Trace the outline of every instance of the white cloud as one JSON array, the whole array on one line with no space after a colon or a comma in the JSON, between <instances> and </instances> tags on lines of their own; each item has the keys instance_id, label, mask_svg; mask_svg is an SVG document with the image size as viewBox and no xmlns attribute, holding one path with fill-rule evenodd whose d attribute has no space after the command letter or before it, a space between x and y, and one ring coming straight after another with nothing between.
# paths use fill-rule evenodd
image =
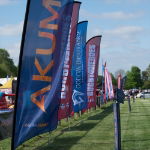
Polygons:
<instances>
[{"instance_id":1,"label":"white cloud","mask_svg":"<svg viewBox=\"0 0 150 150\"><path fill-rule=\"evenodd\" d=\"M104 33L104 41L105 47L106 45L108 49L109 48L113 46L115 48L126 48L128 46L139 45L140 43L140 37L142 33L145 30L141 27L137 26L123 26L121 27L115 28L111 30L105 30Z\"/></svg>"},{"instance_id":2,"label":"white cloud","mask_svg":"<svg viewBox=\"0 0 150 150\"><path fill-rule=\"evenodd\" d=\"M148 2L150 0L125 0L127 1L123 0L102 0L109 4L120 3L129 2L131 5L131 3L134 4L142 2L146 2L147 1Z\"/></svg>"},{"instance_id":3,"label":"white cloud","mask_svg":"<svg viewBox=\"0 0 150 150\"><path fill-rule=\"evenodd\" d=\"M23 28L23 21L17 24L10 24L2 26L0 26L0 38L2 38L1 42L3 39L7 39L8 38L9 39L13 37L21 37L21 35ZM18 43L14 42L14 44L9 44L12 43L13 39L10 43L3 42L6 43L2 46L6 48L4 49L7 49L9 53L11 58L13 59L15 64L16 64L17 66L19 57L20 45L20 41L16 42ZM20 38L19 38L20 40L22 39Z\"/></svg>"},{"instance_id":4,"label":"white cloud","mask_svg":"<svg viewBox=\"0 0 150 150\"><path fill-rule=\"evenodd\" d=\"M16 2L18 0L0 0L0 5L6 5Z\"/></svg>"},{"instance_id":5,"label":"white cloud","mask_svg":"<svg viewBox=\"0 0 150 150\"><path fill-rule=\"evenodd\" d=\"M6 48L8 51L10 55L10 56L13 60L16 66L17 65L18 65L19 56L20 50L20 43L15 43L11 45L7 45Z\"/></svg>"},{"instance_id":6,"label":"white cloud","mask_svg":"<svg viewBox=\"0 0 150 150\"><path fill-rule=\"evenodd\" d=\"M102 0L109 4L115 3L119 3L121 1L119 0Z\"/></svg>"},{"instance_id":7,"label":"white cloud","mask_svg":"<svg viewBox=\"0 0 150 150\"><path fill-rule=\"evenodd\" d=\"M127 47L127 45L131 46L135 45L139 45L140 43L140 42L139 38L144 31L144 28L143 28L139 26L121 26L114 28L110 30L106 30L98 28L94 28L93 31L92 29L88 37L89 38L96 35L102 35L102 41L101 48L107 49L111 49L112 47L114 48Z\"/></svg>"},{"instance_id":8,"label":"white cloud","mask_svg":"<svg viewBox=\"0 0 150 150\"><path fill-rule=\"evenodd\" d=\"M114 49L111 51L107 51L101 50L101 60L102 58L107 62L108 66L107 64L109 70L114 73L119 69L124 69L126 71L131 70L129 69L133 66L137 66L142 70L146 69L146 68L149 64L149 62L150 50L148 49L143 48L139 47L134 47L132 50L131 48L127 50L123 49L119 52L118 51Z\"/></svg>"},{"instance_id":9,"label":"white cloud","mask_svg":"<svg viewBox=\"0 0 150 150\"><path fill-rule=\"evenodd\" d=\"M0 26L0 36L13 36L18 35L22 33L23 26L23 22L18 23L20 24L10 24L2 26Z\"/></svg>"},{"instance_id":10,"label":"white cloud","mask_svg":"<svg viewBox=\"0 0 150 150\"><path fill-rule=\"evenodd\" d=\"M143 27L137 26L120 26L109 30L105 30L101 28L94 28L91 33L90 36L99 35L97 34L102 34L101 46L100 59L100 66L103 58L103 61L107 61L108 65L108 70L109 68L110 72L116 73L114 72L119 69L123 69L126 71L130 69L132 65L137 66L143 70L147 67L149 63L150 49L146 48L143 48L142 44L141 46L141 39L140 39L142 35L145 30ZM101 70L99 70L99 74L101 74Z\"/></svg>"},{"instance_id":11,"label":"white cloud","mask_svg":"<svg viewBox=\"0 0 150 150\"><path fill-rule=\"evenodd\" d=\"M118 11L116 12L104 13L100 14L101 19L102 18L109 19L121 19L119 20L127 19L131 19L140 17L145 13L141 12L128 13L120 11Z\"/></svg>"},{"instance_id":12,"label":"white cloud","mask_svg":"<svg viewBox=\"0 0 150 150\"><path fill-rule=\"evenodd\" d=\"M10 0L1 0L0 3L0 5L5 5L10 3Z\"/></svg>"},{"instance_id":13,"label":"white cloud","mask_svg":"<svg viewBox=\"0 0 150 150\"><path fill-rule=\"evenodd\" d=\"M85 18L89 20L90 19L109 19L124 20L138 18L143 16L144 14L144 12L142 11L135 12L129 13L121 11L111 12L106 12L97 14L88 12L88 11L81 9L80 13L82 18Z\"/></svg>"},{"instance_id":14,"label":"white cloud","mask_svg":"<svg viewBox=\"0 0 150 150\"><path fill-rule=\"evenodd\" d=\"M109 36L113 36L117 37L116 36L120 38L120 37L125 38L129 38L127 37L138 35L144 31L144 28L139 26L121 26L108 30L106 30L98 28L94 28L91 33L91 35L96 35L94 34L98 35L101 34L108 37Z\"/></svg>"},{"instance_id":15,"label":"white cloud","mask_svg":"<svg viewBox=\"0 0 150 150\"><path fill-rule=\"evenodd\" d=\"M11 0L0 0L0 5L6 5L11 3Z\"/></svg>"},{"instance_id":16,"label":"white cloud","mask_svg":"<svg viewBox=\"0 0 150 150\"><path fill-rule=\"evenodd\" d=\"M107 30L106 29L105 34L110 35L111 35L115 36L113 35L125 38L129 38L131 36L135 36L135 34L138 34L142 32L143 31L144 31L143 27L137 26L122 26L111 30Z\"/></svg>"}]
</instances>

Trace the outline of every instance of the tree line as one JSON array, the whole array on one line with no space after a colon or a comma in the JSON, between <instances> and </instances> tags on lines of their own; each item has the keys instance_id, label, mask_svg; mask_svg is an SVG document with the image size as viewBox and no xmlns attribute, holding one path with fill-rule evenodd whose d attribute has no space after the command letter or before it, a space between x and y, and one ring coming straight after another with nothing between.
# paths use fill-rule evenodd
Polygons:
<instances>
[{"instance_id":1,"label":"tree line","mask_svg":"<svg viewBox=\"0 0 150 150\"><path fill-rule=\"evenodd\" d=\"M0 78L6 78L8 75L9 77L12 76L14 77L17 76L17 71L18 73L17 65L16 67L13 61L13 59L11 59L9 54L7 50L3 49L0 49Z\"/></svg>"},{"instance_id":2,"label":"tree line","mask_svg":"<svg viewBox=\"0 0 150 150\"><path fill-rule=\"evenodd\" d=\"M126 72L124 70L120 69L113 74L111 72L112 80L114 87L117 87L117 77L120 73L123 77L127 76L126 77L125 87L124 88L128 90L129 89L150 89L150 63L147 68L145 69L147 70L141 71L139 67L135 66L132 66L130 70ZM98 76L98 82L97 84L98 88L101 88L102 84L102 81L103 77L102 76Z\"/></svg>"}]
</instances>

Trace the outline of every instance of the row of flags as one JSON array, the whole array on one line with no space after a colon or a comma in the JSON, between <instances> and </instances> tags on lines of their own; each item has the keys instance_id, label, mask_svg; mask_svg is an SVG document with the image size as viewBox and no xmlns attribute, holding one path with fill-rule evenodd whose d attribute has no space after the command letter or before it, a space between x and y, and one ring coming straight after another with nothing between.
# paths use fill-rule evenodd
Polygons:
<instances>
[{"instance_id":1,"label":"row of flags","mask_svg":"<svg viewBox=\"0 0 150 150\"><path fill-rule=\"evenodd\" d=\"M15 110L12 144L12 149L14 149L27 140L42 133L51 131L57 128L58 121L69 116L74 109L74 112L78 112L83 109L87 108L86 81L87 80L86 73L86 42L87 22L78 23L79 10L80 6L80 2L73 2L73 0L61 0L57 1L51 0L28 0L21 47L18 82Z\"/></svg>"},{"instance_id":2,"label":"row of flags","mask_svg":"<svg viewBox=\"0 0 150 150\"><path fill-rule=\"evenodd\" d=\"M29 139L40 134L51 131L56 129L59 120L69 117L75 112L83 111L96 106L96 85L98 73L98 67L100 48L101 36L96 36L92 38L86 43L87 26L89 22L85 21L78 23L79 11L81 3L79 2L73 2L73 0L28 0L21 46L19 65L18 83L14 116L12 144L12 149L16 149L20 144ZM106 67L104 67L105 83L105 99L110 98L111 100L114 96L111 76Z\"/></svg>"},{"instance_id":3,"label":"row of flags","mask_svg":"<svg viewBox=\"0 0 150 150\"><path fill-rule=\"evenodd\" d=\"M73 7L71 21L70 27L67 44L66 48L65 52L66 51L64 62L63 70L62 81L61 95L60 100L60 104L58 114L58 120L60 120L68 117L69 115L70 117L73 110L73 104L71 100L72 100L72 91L73 85L72 83L73 81L71 69L72 69L72 62L74 50L76 42L76 36L79 13L80 5L82 3L76 2L74 2Z\"/></svg>"},{"instance_id":4,"label":"row of flags","mask_svg":"<svg viewBox=\"0 0 150 150\"><path fill-rule=\"evenodd\" d=\"M102 64L102 84L103 98L103 102L106 103L108 99L109 100L112 100L113 99L115 95L114 92L114 88L112 83L112 79L111 75L106 66L106 61L105 64Z\"/></svg>"}]
</instances>

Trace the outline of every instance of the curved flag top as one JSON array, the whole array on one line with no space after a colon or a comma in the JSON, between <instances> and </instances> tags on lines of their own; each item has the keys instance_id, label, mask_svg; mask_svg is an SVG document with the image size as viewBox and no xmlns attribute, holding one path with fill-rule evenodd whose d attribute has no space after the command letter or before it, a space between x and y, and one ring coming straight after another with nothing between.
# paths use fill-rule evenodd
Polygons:
<instances>
[{"instance_id":1,"label":"curved flag top","mask_svg":"<svg viewBox=\"0 0 150 150\"><path fill-rule=\"evenodd\" d=\"M109 72L108 76L109 80L109 98L112 99L114 98L114 91L113 87L111 74Z\"/></svg>"},{"instance_id":2,"label":"curved flag top","mask_svg":"<svg viewBox=\"0 0 150 150\"><path fill-rule=\"evenodd\" d=\"M87 88L88 104L88 108L95 107L96 105L96 87L98 72L99 58L100 48L101 36L97 36L92 38L87 42L86 47L86 61L87 67L86 65L87 71Z\"/></svg>"},{"instance_id":3,"label":"curved flag top","mask_svg":"<svg viewBox=\"0 0 150 150\"><path fill-rule=\"evenodd\" d=\"M61 98L59 110L58 115L58 119L60 120L66 118L70 116L72 111L72 82L71 71L72 59L74 48L76 36L76 29L78 20L80 5L82 3L78 2L74 2L73 7L72 17L71 21L70 30L68 38L68 41L66 49L65 59L63 69L62 90L61 88Z\"/></svg>"},{"instance_id":4,"label":"curved flag top","mask_svg":"<svg viewBox=\"0 0 150 150\"><path fill-rule=\"evenodd\" d=\"M108 81L107 77L106 73L107 75L106 61L105 64L104 63L103 67L104 81L104 102L106 103L109 97L109 96L108 93L109 95L108 86L108 82L106 81Z\"/></svg>"},{"instance_id":5,"label":"curved flag top","mask_svg":"<svg viewBox=\"0 0 150 150\"><path fill-rule=\"evenodd\" d=\"M39 134L53 130L57 127L58 118L58 111L60 96L62 76L62 72L65 53L65 49L67 42L70 24L72 12L72 8L73 0L28 0L25 22L24 30L22 39L20 59L19 66L19 71L17 91L17 97L15 109L14 125L14 129L12 141L12 149L14 149L22 143L27 140Z\"/></svg>"},{"instance_id":6,"label":"curved flag top","mask_svg":"<svg viewBox=\"0 0 150 150\"><path fill-rule=\"evenodd\" d=\"M112 82L112 78L110 73L106 67L106 62L104 66L103 64L104 79L104 96L105 104L108 99L113 99L114 97L114 91Z\"/></svg>"},{"instance_id":7,"label":"curved flag top","mask_svg":"<svg viewBox=\"0 0 150 150\"><path fill-rule=\"evenodd\" d=\"M118 81L118 89L121 89L121 81L122 77L120 73L118 76L117 83Z\"/></svg>"},{"instance_id":8,"label":"curved flag top","mask_svg":"<svg viewBox=\"0 0 150 150\"><path fill-rule=\"evenodd\" d=\"M78 23L77 28L76 40L74 52L73 57L72 69L73 83L73 91L72 98L73 102L74 112L78 112L82 110L87 108L87 102L86 85L87 78L86 75L86 40L87 26L88 22L86 21Z\"/></svg>"},{"instance_id":9,"label":"curved flag top","mask_svg":"<svg viewBox=\"0 0 150 150\"><path fill-rule=\"evenodd\" d=\"M106 67L105 68L105 91L107 91L107 97L108 95L109 99L113 99L114 97L114 92L112 83L112 79L111 76Z\"/></svg>"}]
</instances>

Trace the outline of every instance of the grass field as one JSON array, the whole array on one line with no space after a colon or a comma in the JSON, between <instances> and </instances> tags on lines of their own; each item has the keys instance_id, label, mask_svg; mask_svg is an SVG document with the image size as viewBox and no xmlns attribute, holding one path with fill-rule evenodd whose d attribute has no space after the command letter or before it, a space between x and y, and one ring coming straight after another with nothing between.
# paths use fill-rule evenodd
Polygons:
<instances>
[{"instance_id":1,"label":"grass field","mask_svg":"<svg viewBox=\"0 0 150 150\"><path fill-rule=\"evenodd\" d=\"M122 149L125 150L150 150L150 99L148 100L139 100L134 103L132 101L132 112L129 114L127 110L128 110L127 105L122 105L121 115L122 133Z\"/></svg>"},{"instance_id":2,"label":"grass field","mask_svg":"<svg viewBox=\"0 0 150 150\"><path fill-rule=\"evenodd\" d=\"M20 150L114 150L114 127L113 112L112 103L108 103L103 109L99 109L91 111L90 113L86 113L79 118L71 119L69 128L69 123L65 121L62 122L61 126L59 126L57 130L53 131L51 134L47 133L36 137L26 142L17 149ZM150 150L150 100L143 100L139 99L134 102L131 101L132 110L129 114L128 109L127 101L125 104L121 104L121 123L122 145L122 150ZM5 139L7 140L0 141L0 150L10 150L10 139Z\"/></svg>"}]
</instances>

